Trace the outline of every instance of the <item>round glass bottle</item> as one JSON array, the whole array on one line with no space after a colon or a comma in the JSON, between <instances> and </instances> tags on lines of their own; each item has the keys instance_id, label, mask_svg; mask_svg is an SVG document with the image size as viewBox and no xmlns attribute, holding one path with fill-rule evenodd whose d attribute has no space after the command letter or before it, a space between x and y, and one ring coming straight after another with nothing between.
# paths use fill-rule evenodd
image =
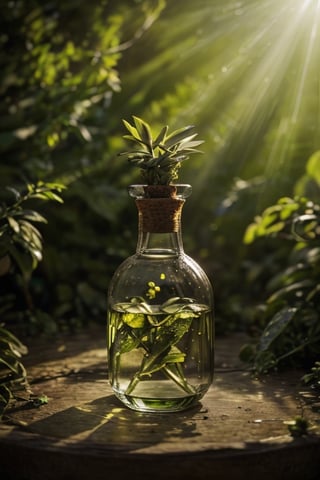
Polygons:
<instances>
[{"instance_id":1,"label":"round glass bottle","mask_svg":"<svg viewBox=\"0 0 320 480\"><path fill-rule=\"evenodd\" d=\"M109 380L116 396L129 408L145 412L170 412L183 410L198 403L212 383L214 371L214 328L212 288L207 276L200 266L184 252L181 231L181 211L186 198L192 193L191 185L159 186L132 185L128 188L130 196L134 198L138 209L139 221L138 237L136 253L124 261L117 269L110 283L108 291L108 310L107 337Z\"/></svg>"}]
</instances>

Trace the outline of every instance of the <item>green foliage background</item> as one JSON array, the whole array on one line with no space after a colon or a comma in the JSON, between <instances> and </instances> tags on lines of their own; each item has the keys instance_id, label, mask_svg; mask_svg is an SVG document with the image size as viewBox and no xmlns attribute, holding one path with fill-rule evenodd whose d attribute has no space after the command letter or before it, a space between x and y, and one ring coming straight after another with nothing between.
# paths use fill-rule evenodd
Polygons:
<instances>
[{"instance_id":1,"label":"green foliage background","mask_svg":"<svg viewBox=\"0 0 320 480\"><path fill-rule=\"evenodd\" d=\"M9 187L19 191L40 181L63 185L63 205L45 201L37 207L48 222L40 227L44 240L43 260L35 267L25 289L21 287L21 275L13 265L0 276L1 302L1 323L21 337L75 330L93 322L105 323L107 284L118 264L135 250L137 220L135 208L126 192L127 185L138 180L137 174L117 152L124 150L122 118L129 120L133 114L142 117L157 129L166 123L173 129L193 123L204 141L203 155L194 156L182 166L179 182L193 184L193 194L184 208L183 227L185 248L207 271L215 289L217 330L219 335L236 330L249 331L259 338L272 317L258 315L270 294L266 286L274 275L287 272L286 261L293 245L274 232L264 232L264 240L243 242L248 225L270 205L275 205L280 197L307 196L316 206L319 202L319 160L307 161L319 148L319 76L316 49L312 50L302 93L299 89L312 23L296 31L289 49L278 49L278 33L284 36L296 10L292 8L286 24L275 18L279 11L252 0L245 2L207 0L176 2L162 0L84 1L59 1L13 0L2 4L0 50L0 186L2 193ZM271 354L282 357L286 341L284 324L280 322L277 349L283 352ZM319 248L319 227L312 223L312 248ZM302 343L298 326L289 352ZM313 282L319 282L319 262L317 258ZM307 362L320 353L319 342ZM312 304L310 308L318 322L319 310ZM3 194L3 207L9 203ZM256 353L250 348L251 361ZM297 105L298 94L304 99ZM288 214L288 222L296 220ZM317 29L315 43L320 37Z\"/></svg>"}]
</instances>

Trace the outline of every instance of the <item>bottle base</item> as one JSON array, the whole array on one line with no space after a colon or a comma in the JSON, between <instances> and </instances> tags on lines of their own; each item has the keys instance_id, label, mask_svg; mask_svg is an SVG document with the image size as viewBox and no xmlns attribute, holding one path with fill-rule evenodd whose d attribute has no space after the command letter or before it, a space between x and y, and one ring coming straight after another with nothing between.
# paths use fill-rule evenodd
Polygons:
<instances>
[{"instance_id":1,"label":"bottle base","mask_svg":"<svg viewBox=\"0 0 320 480\"><path fill-rule=\"evenodd\" d=\"M146 413L164 413L177 412L185 410L193 407L197 405L202 395L192 395L181 397L171 397L161 398L145 397L115 393L116 397L127 407L133 410Z\"/></svg>"},{"instance_id":2,"label":"bottle base","mask_svg":"<svg viewBox=\"0 0 320 480\"><path fill-rule=\"evenodd\" d=\"M157 413L176 412L188 409L198 404L199 400L202 398L207 389L199 386L192 392L186 392L169 381L163 381L159 382L150 380L148 381L142 381L130 393L124 390L112 387L116 396L124 405L133 410L144 412Z\"/></svg>"}]
</instances>

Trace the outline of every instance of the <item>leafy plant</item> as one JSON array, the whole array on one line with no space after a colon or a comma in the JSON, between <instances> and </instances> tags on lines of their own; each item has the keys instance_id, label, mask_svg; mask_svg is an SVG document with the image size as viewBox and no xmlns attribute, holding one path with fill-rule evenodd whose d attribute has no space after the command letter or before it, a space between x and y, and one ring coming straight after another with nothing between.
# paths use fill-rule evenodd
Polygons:
<instances>
[{"instance_id":1,"label":"leafy plant","mask_svg":"<svg viewBox=\"0 0 320 480\"><path fill-rule=\"evenodd\" d=\"M8 204L3 203L0 206L0 257L10 256L19 268L26 278L32 270L36 267L38 262L42 259L42 237L40 231L32 224L39 222L46 223L47 221L41 214L32 209L28 209L23 206L26 202L34 199L62 201L60 196L55 192L60 192L65 188L62 184L52 183L46 183L39 181L36 185L32 184L27 184L27 192L21 193L16 189L8 186L6 190L13 194L14 198L12 202Z\"/></svg>"},{"instance_id":2,"label":"leafy plant","mask_svg":"<svg viewBox=\"0 0 320 480\"><path fill-rule=\"evenodd\" d=\"M28 307L32 308L32 304L28 291L28 284L32 272L37 266L42 259L43 240L40 231L35 227L34 223L46 223L47 221L40 213L32 209L24 207L26 203L38 199L45 201L51 200L62 202L61 198L58 194L65 188L62 184L54 183L45 183L40 181L36 184L28 184L26 192L20 193L16 188L8 187L7 191L11 193L13 197L12 201L3 202L0 206L0 265L2 271L2 275L9 272L11 264L18 268L22 276L23 288Z\"/></svg>"},{"instance_id":3,"label":"leafy plant","mask_svg":"<svg viewBox=\"0 0 320 480\"><path fill-rule=\"evenodd\" d=\"M61 198L58 194L63 190L64 186L56 183L45 183L40 181L36 184L28 184L26 190L22 193L15 188L8 187L7 192L11 194L11 199L6 201L2 200L0 207L0 277L8 276L12 271L22 279L22 288L28 310L33 310L33 304L28 285L33 271L42 259L43 241L40 231L35 227L34 222L46 223L46 219L37 211L24 205L35 200L47 201L51 200L62 202ZM5 327L3 322L0 326L0 417L3 414L16 386L26 384L26 371L21 361L21 356L27 353L27 349L19 339ZM0 304L0 314L4 319L7 313L12 310L12 304L15 299L15 293L8 288L6 295L2 296Z\"/></svg>"},{"instance_id":4,"label":"leafy plant","mask_svg":"<svg viewBox=\"0 0 320 480\"><path fill-rule=\"evenodd\" d=\"M265 372L283 365L297 365L308 368L319 358L320 352L320 240L320 205L306 197L297 196L280 198L276 204L265 209L246 230L244 240L246 244L257 242L261 239L269 238L269 243L274 242L275 251L282 253L278 260L277 268L269 278L266 284L267 296L265 304L259 306L257 316L259 320L256 326L260 332L260 337L257 344L244 346L241 353L242 358L252 361L255 370L259 372ZM309 178L318 181L318 168L315 168L314 155L307 166Z\"/></svg>"},{"instance_id":5,"label":"leafy plant","mask_svg":"<svg viewBox=\"0 0 320 480\"><path fill-rule=\"evenodd\" d=\"M178 347L179 343L188 332L194 319L200 317L204 312L206 307L196 304L192 299L177 297L171 298L155 309L142 298L133 297L129 302L114 305L110 318L110 330L116 329L116 342L112 343L113 333L109 333L110 349L116 349L118 356L140 349L145 353L139 369L132 377L126 389L126 394L131 394L141 380L145 377L151 377L154 373L162 371L164 375L172 380L187 393L195 393L194 387L187 382L182 368L186 354ZM118 376L119 361L112 372L116 380ZM154 285L148 286L154 291Z\"/></svg>"},{"instance_id":6,"label":"leafy plant","mask_svg":"<svg viewBox=\"0 0 320 480\"><path fill-rule=\"evenodd\" d=\"M288 429L291 436L295 438L299 438L304 436L308 434L309 433L308 431L310 426L308 420L300 416L298 416L294 418L296 419L286 422L284 422L288 425Z\"/></svg>"},{"instance_id":7,"label":"leafy plant","mask_svg":"<svg viewBox=\"0 0 320 480\"><path fill-rule=\"evenodd\" d=\"M302 381L307 385L310 386L315 389L320 391L320 361L316 361L314 365L311 369L309 373L308 373L302 377Z\"/></svg>"},{"instance_id":8,"label":"leafy plant","mask_svg":"<svg viewBox=\"0 0 320 480\"><path fill-rule=\"evenodd\" d=\"M21 360L22 355L27 354L27 348L17 337L10 332L2 325L0 325L0 420L8 404L13 395L14 390L19 387L23 387L27 386L26 370Z\"/></svg>"},{"instance_id":9,"label":"leafy plant","mask_svg":"<svg viewBox=\"0 0 320 480\"><path fill-rule=\"evenodd\" d=\"M150 126L147 122L136 116L133 116L133 125L124 119L123 122L130 135L124 135L124 138L136 144L137 148L128 152L123 152L119 155L125 155L132 164L140 168L142 179L149 185L168 185L174 182L178 179L178 173L182 162L189 158L190 154L200 152L196 148L204 142L200 140L195 140L197 133L190 133L194 130L194 126L187 126L169 133L169 126L164 126L158 134L154 135Z\"/></svg>"}]
</instances>

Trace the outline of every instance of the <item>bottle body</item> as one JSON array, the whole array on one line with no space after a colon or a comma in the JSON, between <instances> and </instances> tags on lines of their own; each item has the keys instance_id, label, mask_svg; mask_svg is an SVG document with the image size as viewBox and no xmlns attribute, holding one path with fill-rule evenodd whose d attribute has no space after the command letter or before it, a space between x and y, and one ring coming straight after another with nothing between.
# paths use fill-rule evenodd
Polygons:
<instances>
[{"instance_id":1,"label":"bottle body","mask_svg":"<svg viewBox=\"0 0 320 480\"><path fill-rule=\"evenodd\" d=\"M214 328L212 287L205 273L197 263L184 253L176 232L153 233L145 232L147 240L139 239L137 252L122 263L116 271L109 286L108 295L108 314L107 337L109 379L115 395L127 406L135 410L147 412L167 412L183 410L196 404L205 394L212 383L214 370Z\"/></svg>"}]
</instances>

